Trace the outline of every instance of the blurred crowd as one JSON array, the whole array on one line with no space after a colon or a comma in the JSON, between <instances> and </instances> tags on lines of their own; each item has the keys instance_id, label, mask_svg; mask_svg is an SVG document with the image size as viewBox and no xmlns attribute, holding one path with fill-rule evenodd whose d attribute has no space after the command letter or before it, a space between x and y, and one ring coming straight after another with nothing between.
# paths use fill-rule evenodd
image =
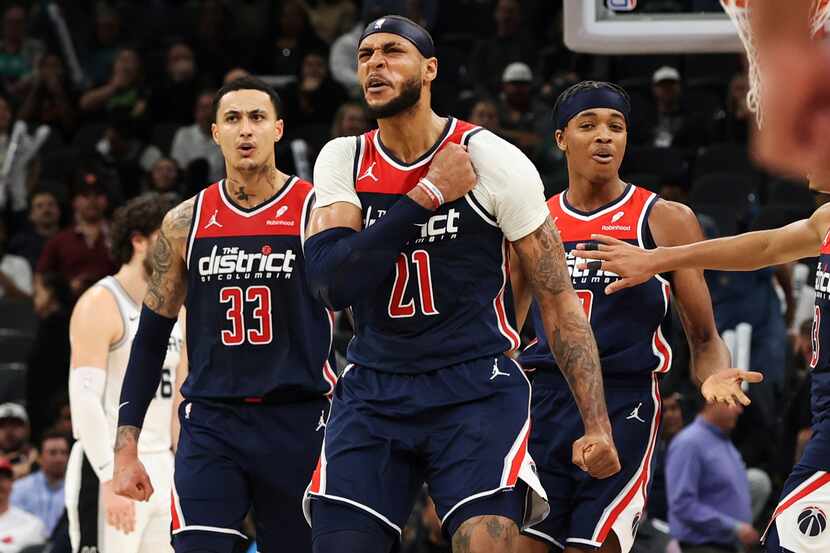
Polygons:
<instances>
[{"instance_id":1,"label":"blurred crowd","mask_svg":"<svg viewBox=\"0 0 830 553\"><path fill-rule=\"evenodd\" d=\"M253 73L275 86L282 96L286 134L276 149L279 169L310 180L317 151L332 137L362 134L374 126L363 107L356 72L356 44L365 22L390 12L408 16L433 32L440 72L432 90L435 109L482 126L519 146L537 164L549 196L567 187L566 163L553 143L552 107L560 91L582 79L611 80L627 88L633 105L628 151L622 170L624 179L694 207L708 237L784 224L808 214L823 201L803 185L763 173L749 158L746 147L754 120L746 105L747 80L743 55L588 56L567 51L562 42L562 1L547 0L183 0L122 1L60 0L52 2L1 2L0 45L0 551L14 553L51 535L57 551L64 531L62 482L72 435L67 393L69 357L68 320L75 299L90 285L116 269L108 251L109 221L114 208L144 191L176 192L185 198L223 176L223 160L210 135L213 93L224 82ZM666 420L658 449L648 524L640 523L639 551L679 551L685 539L718 518L687 520L682 513L705 512L704 506L688 504L707 459L693 452L708 439L718 439L726 477L736 488L728 499L713 498L714 505L736 501L744 518L720 523L741 525L740 543L752 548L780 486L809 435L810 275L816 261L749 273L707 273L720 332L732 335L732 349L746 351L746 367L765 373L766 382L753 391L754 404L742 413L701 407L688 372L688 349L678 323L671 330L676 362L662 385ZM404 534L403 550L420 553L450 551L428 498L424 496ZM718 0L641 0L638 11L717 11ZM344 316L336 343L341 356L351 332ZM685 465L672 461L672 448L682 448Z\"/></svg>"}]
</instances>

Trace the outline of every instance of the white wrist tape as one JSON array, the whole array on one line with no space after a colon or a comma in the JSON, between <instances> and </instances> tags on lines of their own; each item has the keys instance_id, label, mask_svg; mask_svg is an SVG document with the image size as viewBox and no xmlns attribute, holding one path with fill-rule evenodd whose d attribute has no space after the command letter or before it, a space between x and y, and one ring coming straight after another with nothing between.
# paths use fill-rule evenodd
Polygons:
<instances>
[{"instance_id":1,"label":"white wrist tape","mask_svg":"<svg viewBox=\"0 0 830 553\"><path fill-rule=\"evenodd\" d=\"M444 204L445 200L443 195L439 189L431 181L424 177L420 179L419 178L419 182L428 189L438 200L439 206Z\"/></svg>"},{"instance_id":2,"label":"white wrist tape","mask_svg":"<svg viewBox=\"0 0 830 553\"><path fill-rule=\"evenodd\" d=\"M92 467L101 482L111 480L113 469L113 445L110 439L110 429L103 406L106 381L106 370L88 365L70 369L69 384L70 407L74 434L80 441Z\"/></svg>"}]
</instances>

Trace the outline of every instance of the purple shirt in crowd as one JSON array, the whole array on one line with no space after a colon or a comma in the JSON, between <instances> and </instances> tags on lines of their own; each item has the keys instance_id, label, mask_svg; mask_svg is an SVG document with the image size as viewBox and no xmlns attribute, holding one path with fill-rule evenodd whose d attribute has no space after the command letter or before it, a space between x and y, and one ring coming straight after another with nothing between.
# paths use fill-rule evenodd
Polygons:
<instances>
[{"instance_id":1,"label":"purple shirt in crowd","mask_svg":"<svg viewBox=\"0 0 830 553\"><path fill-rule=\"evenodd\" d=\"M698 416L693 423L679 433L670 444L667 458L666 479L671 533L679 541L693 544L714 543L732 546L737 543L735 529L742 522L752 523L751 502L746 468L740 454L725 433Z\"/></svg>"}]
</instances>

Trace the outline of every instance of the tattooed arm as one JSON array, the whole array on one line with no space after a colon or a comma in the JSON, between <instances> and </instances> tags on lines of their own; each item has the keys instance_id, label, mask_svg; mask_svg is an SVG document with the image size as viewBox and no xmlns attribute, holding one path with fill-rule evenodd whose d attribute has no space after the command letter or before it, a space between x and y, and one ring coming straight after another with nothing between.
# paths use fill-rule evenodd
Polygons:
<instances>
[{"instance_id":1,"label":"tattooed arm","mask_svg":"<svg viewBox=\"0 0 830 553\"><path fill-rule=\"evenodd\" d=\"M520 260L522 270L540 307L546 334L554 356L573 393L585 427L586 435L574 444L574 462L595 477L604 478L619 472L620 467L613 441L606 407L597 346L591 329L580 303L573 289L565 261L564 249L557 231L549 217L537 230L513 243L513 247Z\"/></svg>"},{"instance_id":2,"label":"tattooed arm","mask_svg":"<svg viewBox=\"0 0 830 553\"><path fill-rule=\"evenodd\" d=\"M114 488L116 493L138 500L147 500L154 491L145 470L138 458L137 446L145 414L158 386L169 336L185 298L187 289L186 270L184 259L185 245L193 214L194 199L191 199L172 209L165 217L150 255L152 272L137 331L133 343L121 393L118 427L115 446Z\"/></svg>"}]
</instances>

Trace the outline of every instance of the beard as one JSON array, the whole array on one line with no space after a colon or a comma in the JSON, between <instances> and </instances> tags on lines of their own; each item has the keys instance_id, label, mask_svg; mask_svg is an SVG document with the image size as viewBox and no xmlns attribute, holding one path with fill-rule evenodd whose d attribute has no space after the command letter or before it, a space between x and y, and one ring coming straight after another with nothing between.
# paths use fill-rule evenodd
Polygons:
<instances>
[{"instance_id":1,"label":"beard","mask_svg":"<svg viewBox=\"0 0 830 553\"><path fill-rule=\"evenodd\" d=\"M422 86L419 78L413 78L403 84L402 92L396 97L382 105L371 106L367 104L367 111L371 119L383 119L393 117L408 109L416 105L420 99Z\"/></svg>"}]
</instances>

